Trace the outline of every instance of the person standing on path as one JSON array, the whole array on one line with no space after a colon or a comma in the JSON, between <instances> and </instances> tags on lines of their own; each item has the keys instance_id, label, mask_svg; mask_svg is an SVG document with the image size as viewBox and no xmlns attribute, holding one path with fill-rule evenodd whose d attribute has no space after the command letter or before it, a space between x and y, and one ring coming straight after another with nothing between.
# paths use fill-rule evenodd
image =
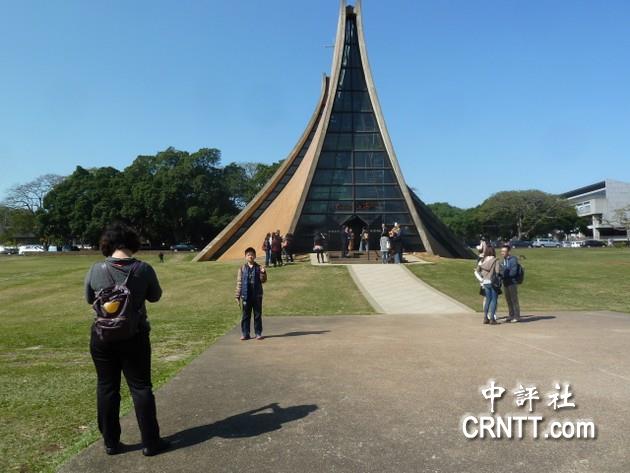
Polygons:
<instances>
[{"instance_id":1,"label":"person standing on path","mask_svg":"<svg viewBox=\"0 0 630 473\"><path fill-rule=\"evenodd\" d=\"M237 301L242 308L241 330L242 334L240 340L246 340L250 339L251 322L252 310L254 317L254 332L257 340L263 340L262 310L263 294L263 285L267 280L267 276L266 269L255 262L256 256L255 248L248 247L245 251L245 264L239 268L237 275L235 296Z\"/></svg>"},{"instance_id":2,"label":"person standing on path","mask_svg":"<svg viewBox=\"0 0 630 473\"><path fill-rule=\"evenodd\" d=\"M360 235L360 246L359 251L362 252L368 252L369 254L369 233L366 227L363 227L363 228Z\"/></svg>"},{"instance_id":3,"label":"person standing on path","mask_svg":"<svg viewBox=\"0 0 630 473\"><path fill-rule=\"evenodd\" d=\"M515 323L520 321L520 306L518 296L518 286L517 282L518 266L517 258L511 255L511 249L509 245L504 245L501 249L501 254L503 258L501 265L501 272L503 281L505 297L508 307L509 313L507 321Z\"/></svg>"},{"instance_id":4,"label":"person standing on path","mask_svg":"<svg viewBox=\"0 0 630 473\"><path fill-rule=\"evenodd\" d=\"M161 297L162 291L154 269L148 264L132 257L140 247L140 239L135 231L121 223L109 227L100 238L100 250L107 260L93 264L85 279L85 292L87 303L93 304L101 290L111 288L113 284L125 284L131 296L124 311L129 314L128 323L137 323L134 336L116 341L106 341L94 323L91 331L90 350L97 374L97 404L98 426L104 440L107 455L121 454L125 447L120 441L121 428L119 419L121 371L128 384L141 434L144 456L153 456L167 449L170 443L160 437L156 408L151 379L151 347L149 335L150 328L144 301L157 302Z\"/></svg>"},{"instance_id":5,"label":"person standing on path","mask_svg":"<svg viewBox=\"0 0 630 473\"><path fill-rule=\"evenodd\" d=\"M380 240L380 250L381 254L382 264L386 264L388 263L390 247L390 239L387 230L383 229Z\"/></svg>"},{"instance_id":6,"label":"person standing on path","mask_svg":"<svg viewBox=\"0 0 630 473\"><path fill-rule=\"evenodd\" d=\"M485 295L484 314L484 324L488 324L497 325L496 315L498 296L498 292L500 277L500 270L499 265L494 248L490 245L487 245L484 251L483 258L479 263L474 273L484 290Z\"/></svg>"}]
</instances>

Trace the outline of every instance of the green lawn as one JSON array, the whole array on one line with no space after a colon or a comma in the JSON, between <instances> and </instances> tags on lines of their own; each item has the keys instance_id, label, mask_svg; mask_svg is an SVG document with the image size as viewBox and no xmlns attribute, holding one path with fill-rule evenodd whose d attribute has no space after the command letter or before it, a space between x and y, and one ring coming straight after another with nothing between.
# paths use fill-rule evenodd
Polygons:
<instances>
[{"instance_id":1,"label":"green lawn","mask_svg":"<svg viewBox=\"0 0 630 473\"><path fill-rule=\"evenodd\" d=\"M97 255L72 255L5 257L0 258L0 439L0 472L51 472L67 458L98 438L95 419L95 376L88 350L91 309L83 300L83 278L90 265L101 258ZM167 255L167 263L159 264L155 255L140 255L140 259L148 260L157 270L164 292L162 301L148 306L152 328L154 385L160 386L198 354L239 321L238 307L233 299L237 265L233 263L189 263L191 255ZM344 267L313 267L303 262L290 266L269 269L269 281L266 285L264 315L370 314L374 312L358 291ZM130 409L129 395L124 393L123 411Z\"/></svg>"},{"instance_id":2,"label":"green lawn","mask_svg":"<svg viewBox=\"0 0 630 473\"><path fill-rule=\"evenodd\" d=\"M514 254L521 257L521 263L525 269L525 281L519 288L521 307L526 311L583 310L609 310L630 313L630 250L610 248L571 248L545 249L515 249ZM475 262L470 260L432 259L437 263L433 265L407 265L415 274L429 284L476 310L480 310L481 298L478 293L479 287L473 273ZM501 296L499 309L503 310L506 306Z\"/></svg>"}]
</instances>

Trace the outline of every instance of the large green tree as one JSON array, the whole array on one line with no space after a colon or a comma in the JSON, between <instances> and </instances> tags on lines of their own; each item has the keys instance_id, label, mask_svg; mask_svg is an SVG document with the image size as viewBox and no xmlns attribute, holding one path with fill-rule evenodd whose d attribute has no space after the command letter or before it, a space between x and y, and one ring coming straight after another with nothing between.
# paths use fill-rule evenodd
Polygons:
<instances>
[{"instance_id":1,"label":"large green tree","mask_svg":"<svg viewBox=\"0 0 630 473\"><path fill-rule=\"evenodd\" d=\"M482 232L493 238L500 237L506 238L515 237L519 239L531 238L539 234L551 233L555 230L570 231L580 224L574 208L563 198L537 190L526 190L524 191L507 191L496 193L482 203L476 211Z\"/></svg>"},{"instance_id":2,"label":"large green tree","mask_svg":"<svg viewBox=\"0 0 630 473\"><path fill-rule=\"evenodd\" d=\"M95 244L102 230L107 223L120 218L121 199L125 192L120 188L121 178L121 172L111 167L88 169L78 166L74 172L54 187L43 199L43 205L39 215L43 234L46 240L53 242L65 242L73 240Z\"/></svg>"}]
</instances>

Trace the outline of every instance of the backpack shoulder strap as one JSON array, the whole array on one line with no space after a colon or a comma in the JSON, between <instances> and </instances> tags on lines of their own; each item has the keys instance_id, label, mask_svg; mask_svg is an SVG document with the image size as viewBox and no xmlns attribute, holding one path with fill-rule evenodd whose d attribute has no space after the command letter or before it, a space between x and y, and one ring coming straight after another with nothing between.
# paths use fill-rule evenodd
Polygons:
<instances>
[{"instance_id":1,"label":"backpack shoulder strap","mask_svg":"<svg viewBox=\"0 0 630 473\"><path fill-rule=\"evenodd\" d=\"M124 281L124 285L126 286L129 280L133 273L141 264L141 262L139 261L134 261L136 262L132 263L131 267Z\"/></svg>"}]
</instances>

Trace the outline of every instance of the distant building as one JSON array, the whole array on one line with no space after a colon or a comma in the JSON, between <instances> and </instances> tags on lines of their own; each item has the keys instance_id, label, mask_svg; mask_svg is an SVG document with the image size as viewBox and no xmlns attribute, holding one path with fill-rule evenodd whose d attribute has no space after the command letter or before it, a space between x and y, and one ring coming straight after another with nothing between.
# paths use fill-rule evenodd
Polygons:
<instances>
[{"instance_id":1,"label":"distant building","mask_svg":"<svg viewBox=\"0 0 630 473\"><path fill-rule=\"evenodd\" d=\"M630 209L630 183L606 179L608 180L585 186L560 195L575 206L578 216L591 218L591 225L587 226L592 231L594 239L618 239L627 237L624 225L619 221L616 212L625 209Z\"/></svg>"}]
</instances>

